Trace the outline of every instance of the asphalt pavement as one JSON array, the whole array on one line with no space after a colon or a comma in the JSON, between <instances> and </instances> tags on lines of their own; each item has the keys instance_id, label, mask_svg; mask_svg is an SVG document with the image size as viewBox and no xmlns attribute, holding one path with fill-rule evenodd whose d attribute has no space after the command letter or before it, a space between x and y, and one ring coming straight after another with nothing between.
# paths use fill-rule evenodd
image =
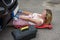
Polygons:
<instances>
[{"instance_id":1,"label":"asphalt pavement","mask_svg":"<svg viewBox=\"0 0 60 40\"><path fill-rule=\"evenodd\" d=\"M60 40L60 3L58 3L59 1L56 2L59 4L53 3L50 2L49 4L47 0L18 0L19 5L20 9L27 11L34 12L42 13L43 10L47 8L52 10L53 15L52 26L53 28L51 30L47 29L38 29L38 31L36 36L37 37L31 40ZM0 40L14 40L11 34L11 31L14 29L11 27L7 27L9 28L5 28L7 29L5 30L1 33L0 34Z\"/></svg>"}]
</instances>

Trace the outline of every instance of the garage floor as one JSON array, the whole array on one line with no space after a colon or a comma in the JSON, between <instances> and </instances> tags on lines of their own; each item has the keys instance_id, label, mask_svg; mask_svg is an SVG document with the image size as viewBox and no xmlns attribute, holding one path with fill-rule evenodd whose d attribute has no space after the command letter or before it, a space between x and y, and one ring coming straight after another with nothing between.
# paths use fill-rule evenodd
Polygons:
<instances>
[{"instance_id":1,"label":"garage floor","mask_svg":"<svg viewBox=\"0 0 60 40\"><path fill-rule=\"evenodd\" d=\"M52 4L54 3L46 4L46 2L48 0L19 0L18 3L19 1L20 9L32 12L39 12L37 13L42 12L43 9L48 8L52 10L53 15L52 26L53 24L53 29L49 30L50 29L38 29L37 35L36 38L32 39L33 40L60 40L60 4ZM12 27L7 27L7 28L3 30L0 34L0 40L14 40L11 34L11 31L14 30Z\"/></svg>"}]
</instances>

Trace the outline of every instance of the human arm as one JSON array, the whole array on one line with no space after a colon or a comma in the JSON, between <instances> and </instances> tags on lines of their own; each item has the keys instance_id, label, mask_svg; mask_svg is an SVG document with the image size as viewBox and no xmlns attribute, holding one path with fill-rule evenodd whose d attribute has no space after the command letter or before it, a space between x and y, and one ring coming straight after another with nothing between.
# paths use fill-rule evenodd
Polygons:
<instances>
[{"instance_id":1,"label":"human arm","mask_svg":"<svg viewBox=\"0 0 60 40\"><path fill-rule=\"evenodd\" d=\"M22 13L28 15L33 13L27 11L23 11Z\"/></svg>"},{"instance_id":2,"label":"human arm","mask_svg":"<svg viewBox=\"0 0 60 40\"><path fill-rule=\"evenodd\" d=\"M20 18L25 20L28 21L32 22L38 25L42 24L40 23L42 22L38 19L35 19L23 16L20 16Z\"/></svg>"}]
</instances>

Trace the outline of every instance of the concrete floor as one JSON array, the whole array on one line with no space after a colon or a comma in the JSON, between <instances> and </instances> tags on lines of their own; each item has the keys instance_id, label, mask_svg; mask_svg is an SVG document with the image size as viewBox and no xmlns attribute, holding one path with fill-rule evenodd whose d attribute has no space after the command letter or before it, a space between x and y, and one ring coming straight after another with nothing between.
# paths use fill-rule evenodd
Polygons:
<instances>
[{"instance_id":1,"label":"concrete floor","mask_svg":"<svg viewBox=\"0 0 60 40\"><path fill-rule=\"evenodd\" d=\"M53 29L49 30L50 29L38 29L37 35L36 38L32 39L33 40L60 40L60 4L55 4L49 3L51 4L44 3L48 0L19 0L18 3L19 1L20 9L32 12L38 12L38 13L43 11L41 10L45 10L43 9L48 8L52 10L53 15L52 26L53 24ZM14 40L11 34L11 31L14 29L11 27L7 27L7 29L3 30L4 31L0 33L0 40Z\"/></svg>"}]
</instances>

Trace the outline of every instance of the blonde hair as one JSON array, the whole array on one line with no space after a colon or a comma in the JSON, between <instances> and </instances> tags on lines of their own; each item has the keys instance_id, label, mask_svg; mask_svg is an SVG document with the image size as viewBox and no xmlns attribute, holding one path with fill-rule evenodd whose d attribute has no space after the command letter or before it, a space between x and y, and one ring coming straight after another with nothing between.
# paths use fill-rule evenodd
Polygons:
<instances>
[{"instance_id":1,"label":"blonde hair","mask_svg":"<svg viewBox=\"0 0 60 40\"><path fill-rule=\"evenodd\" d=\"M46 13L45 22L43 23L47 24L51 24L52 18L52 11L49 9L44 9L46 10Z\"/></svg>"}]
</instances>

